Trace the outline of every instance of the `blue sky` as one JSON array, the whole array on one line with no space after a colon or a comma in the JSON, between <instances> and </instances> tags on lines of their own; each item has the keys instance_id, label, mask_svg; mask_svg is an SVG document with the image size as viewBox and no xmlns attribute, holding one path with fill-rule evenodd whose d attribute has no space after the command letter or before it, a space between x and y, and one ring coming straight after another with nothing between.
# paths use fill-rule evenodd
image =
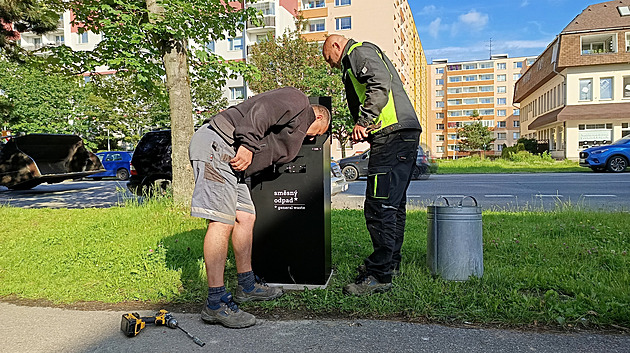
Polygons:
<instances>
[{"instance_id":1,"label":"blue sky","mask_svg":"<svg viewBox=\"0 0 630 353\"><path fill-rule=\"evenodd\" d=\"M470 1L452 0L408 0L417 26L419 35L429 63L434 59L447 59L451 62L488 59L492 40L492 54L507 54L511 57L539 55L553 39L558 34L580 13L589 5L605 1L593 0L589 1L579 0L474 0Z\"/></svg>"}]
</instances>

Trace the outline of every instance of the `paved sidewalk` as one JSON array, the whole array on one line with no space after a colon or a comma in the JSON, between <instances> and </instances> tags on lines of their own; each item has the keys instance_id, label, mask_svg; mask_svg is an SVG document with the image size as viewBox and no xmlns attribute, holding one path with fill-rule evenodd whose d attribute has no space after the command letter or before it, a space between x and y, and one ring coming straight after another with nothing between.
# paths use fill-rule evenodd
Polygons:
<instances>
[{"instance_id":1,"label":"paved sidewalk","mask_svg":"<svg viewBox=\"0 0 630 353\"><path fill-rule=\"evenodd\" d=\"M100 352L222 352L333 352L337 353L388 352L465 352L469 353L486 352L500 353L515 352L591 353L595 352L618 353L630 353L630 335L603 335L591 333L564 334L520 332L507 330L458 328L387 321L363 320L315 320L279 321L259 320L258 324L250 328L237 330L204 324L196 313L172 313L182 327L206 343L204 347L197 346L180 330L148 325L137 337L128 338L119 330L122 312L104 311L78 311L53 308L25 307L0 302L1 338L0 353L14 353L62 352L75 353ZM155 312L140 311L140 315L149 316Z\"/></svg>"}]
</instances>

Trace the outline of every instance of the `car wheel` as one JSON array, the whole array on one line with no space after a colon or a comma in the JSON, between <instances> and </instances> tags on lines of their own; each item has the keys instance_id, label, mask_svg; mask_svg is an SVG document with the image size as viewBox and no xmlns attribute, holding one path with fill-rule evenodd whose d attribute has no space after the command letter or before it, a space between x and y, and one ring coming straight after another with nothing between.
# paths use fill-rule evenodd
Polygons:
<instances>
[{"instance_id":1,"label":"car wheel","mask_svg":"<svg viewBox=\"0 0 630 353\"><path fill-rule=\"evenodd\" d=\"M347 181L353 181L358 179L359 177L359 173L356 167L355 167L351 165L347 165L349 166L345 166L342 170L342 172L344 176Z\"/></svg>"},{"instance_id":2,"label":"car wheel","mask_svg":"<svg viewBox=\"0 0 630 353\"><path fill-rule=\"evenodd\" d=\"M127 180L129 177L129 173L127 169L122 168L117 171L116 176L119 180Z\"/></svg>"},{"instance_id":3,"label":"car wheel","mask_svg":"<svg viewBox=\"0 0 630 353\"><path fill-rule=\"evenodd\" d=\"M625 171L628 165L628 161L622 156L612 156L607 162L607 170L611 172L619 173Z\"/></svg>"},{"instance_id":4,"label":"car wheel","mask_svg":"<svg viewBox=\"0 0 630 353\"><path fill-rule=\"evenodd\" d=\"M415 165L412 175L412 179L415 180L425 180L429 178L430 174L428 168L424 167L424 168L416 166Z\"/></svg>"}]
</instances>

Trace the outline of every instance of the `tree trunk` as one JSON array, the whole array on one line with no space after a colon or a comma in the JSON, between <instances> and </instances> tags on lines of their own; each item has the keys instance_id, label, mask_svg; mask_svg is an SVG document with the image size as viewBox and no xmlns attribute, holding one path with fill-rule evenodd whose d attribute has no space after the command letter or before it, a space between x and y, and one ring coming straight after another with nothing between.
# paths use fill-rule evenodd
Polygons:
<instances>
[{"instance_id":1,"label":"tree trunk","mask_svg":"<svg viewBox=\"0 0 630 353\"><path fill-rule=\"evenodd\" d=\"M164 38L165 48L163 59L166 75L166 86L168 91L171 123L172 153L173 200L176 205L190 205L194 183L192 171L188 155L188 148L190 140L194 132L194 124L192 116L192 106L189 74L186 50L186 45L184 41L176 42L169 38ZM156 0L145 0L150 14L160 16L164 9L157 5ZM154 17L151 21L155 21Z\"/></svg>"}]
</instances>

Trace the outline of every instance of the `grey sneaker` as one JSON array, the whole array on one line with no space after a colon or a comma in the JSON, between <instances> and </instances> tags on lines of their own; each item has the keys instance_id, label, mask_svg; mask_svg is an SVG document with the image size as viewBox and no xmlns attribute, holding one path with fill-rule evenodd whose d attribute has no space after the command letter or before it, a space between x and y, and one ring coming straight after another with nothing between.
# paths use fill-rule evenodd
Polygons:
<instances>
[{"instance_id":1,"label":"grey sneaker","mask_svg":"<svg viewBox=\"0 0 630 353\"><path fill-rule=\"evenodd\" d=\"M257 276L255 276L256 282L254 286L254 289L249 292L245 292L243 287L240 285L236 288L234 299L237 303L241 303L251 301L263 301L272 300L277 298L283 295L282 289L274 287L269 287L265 281L261 279Z\"/></svg>"},{"instance_id":2,"label":"grey sneaker","mask_svg":"<svg viewBox=\"0 0 630 353\"><path fill-rule=\"evenodd\" d=\"M359 296L385 292L390 290L392 286L391 282L389 283L383 283L379 282L376 278L371 275L362 275L364 276L359 276L356 282L346 285L343 289L343 293L349 295L355 295Z\"/></svg>"},{"instance_id":3,"label":"grey sneaker","mask_svg":"<svg viewBox=\"0 0 630 353\"><path fill-rule=\"evenodd\" d=\"M204 322L214 324L219 323L228 328L243 328L252 326L256 324L256 319L253 315L239 309L232 297L231 293L227 293L221 298L220 307L217 309L212 309L205 305L201 313L201 318Z\"/></svg>"}]
</instances>

